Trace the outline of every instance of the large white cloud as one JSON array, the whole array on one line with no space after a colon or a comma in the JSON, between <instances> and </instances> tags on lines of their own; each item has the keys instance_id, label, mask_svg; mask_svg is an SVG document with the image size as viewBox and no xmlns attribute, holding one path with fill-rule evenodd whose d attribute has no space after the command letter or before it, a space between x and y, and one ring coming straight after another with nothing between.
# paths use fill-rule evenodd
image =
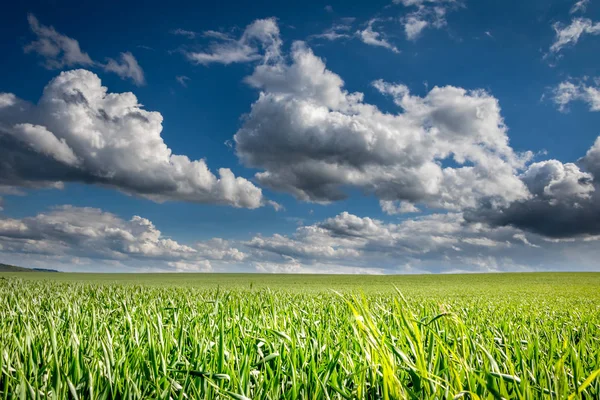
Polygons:
<instances>
[{"instance_id":1,"label":"large white cloud","mask_svg":"<svg viewBox=\"0 0 600 400\"><path fill-rule=\"evenodd\" d=\"M246 81L262 91L235 137L237 154L246 165L265 170L256 175L260 182L275 189L291 193L301 200L327 202L344 198L344 187L355 187L374 194L383 200L403 200L452 209L475 205L480 197L495 197L499 201L511 201L529 196L526 187L516 175L516 170L523 167L530 154L516 154L508 144L507 131L496 99L482 90L469 91L451 86L434 88L424 97L412 96L406 87L378 81L373 84L377 90L392 97L400 111L394 114L385 113L363 100L363 94L346 92L343 80L325 67L324 62L301 42L293 44L291 64L259 65Z\"/></svg>"},{"instance_id":2,"label":"large white cloud","mask_svg":"<svg viewBox=\"0 0 600 400\"><path fill-rule=\"evenodd\" d=\"M236 176L227 168L219 169L217 178L208 168L204 159L192 160L185 156L173 154L161 136L163 119L160 113L144 110L133 93L109 93L95 74L85 70L75 70L62 73L47 85L38 104L34 105L18 99L13 95L2 94L0 98L11 100L2 102L0 112L0 184L11 186L41 186L73 181L110 186L125 192L158 201L173 200L230 205L237 207L256 208L264 203L261 190L245 179Z\"/></svg>"}]
</instances>

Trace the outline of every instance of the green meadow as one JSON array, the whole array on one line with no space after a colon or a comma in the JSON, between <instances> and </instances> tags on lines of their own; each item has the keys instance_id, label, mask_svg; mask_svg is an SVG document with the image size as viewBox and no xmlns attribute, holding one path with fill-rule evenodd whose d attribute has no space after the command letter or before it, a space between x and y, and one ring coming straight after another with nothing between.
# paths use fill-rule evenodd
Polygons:
<instances>
[{"instance_id":1,"label":"green meadow","mask_svg":"<svg viewBox=\"0 0 600 400\"><path fill-rule=\"evenodd\" d=\"M557 273L403 276L262 275L250 274L76 274L33 272L0 272L0 398L7 399L438 399L600 399L600 273Z\"/></svg>"}]
</instances>

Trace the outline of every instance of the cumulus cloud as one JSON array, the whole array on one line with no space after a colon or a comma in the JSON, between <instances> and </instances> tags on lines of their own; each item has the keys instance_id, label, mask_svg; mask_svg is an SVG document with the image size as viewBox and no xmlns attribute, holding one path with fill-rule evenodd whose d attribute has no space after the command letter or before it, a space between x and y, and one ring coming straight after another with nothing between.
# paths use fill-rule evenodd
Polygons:
<instances>
[{"instance_id":1,"label":"cumulus cloud","mask_svg":"<svg viewBox=\"0 0 600 400\"><path fill-rule=\"evenodd\" d=\"M43 267L56 266L78 271L86 266L138 270L193 272L218 272L251 271L271 273L357 273L366 274L397 273L486 272L561 269L589 269L594 267L600 252L595 239L548 240L538 234L525 232L510 226L491 227L479 222L467 223L461 213L429 214L393 224L344 212L311 225L298 227L291 235L256 236L246 241L231 241L218 238L184 244L166 236L149 220L140 216L124 219L100 209L60 206L34 216L20 219L0 217L0 246L6 261L19 260Z\"/></svg>"},{"instance_id":2,"label":"cumulus cloud","mask_svg":"<svg viewBox=\"0 0 600 400\"><path fill-rule=\"evenodd\" d=\"M115 73L123 79L130 79L138 86L145 84L144 72L133 55L129 52L125 52L120 54L120 61L112 59L108 59L107 63L103 67L105 71L111 72Z\"/></svg>"},{"instance_id":3,"label":"cumulus cloud","mask_svg":"<svg viewBox=\"0 0 600 400\"><path fill-rule=\"evenodd\" d=\"M569 25L565 25L559 22L557 22L552 26L555 31L555 40L549 49L553 53L558 53L565 47L575 45L583 35L587 34L592 35L600 35L600 23L596 22L596 23L587 18L574 18Z\"/></svg>"},{"instance_id":4,"label":"cumulus cloud","mask_svg":"<svg viewBox=\"0 0 600 400\"><path fill-rule=\"evenodd\" d=\"M420 37L424 29L429 28L440 29L447 25L446 15L449 10L462 6L461 2L457 0L395 0L394 3L401 4L406 7L415 8L417 9L410 12L401 18L400 21L404 28L405 33L408 40L415 40Z\"/></svg>"},{"instance_id":5,"label":"cumulus cloud","mask_svg":"<svg viewBox=\"0 0 600 400\"><path fill-rule=\"evenodd\" d=\"M209 170L204 159L191 161L187 156L173 154L161 136L163 119L160 113L144 110L133 93L109 93L95 74L85 70L62 72L47 85L37 105L29 104L13 95L1 94L0 99L6 99L0 109L0 185L23 187L55 186L67 182L79 182L112 187L124 192L157 201L170 200L230 205L236 207L256 208L264 203L261 190L245 179L235 176L229 169L221 168L216 176Z\"/></svg>"},{"instance_id":6,"label":"cumulus cloud","mask_svg":"<svg viewBox=\"0 0 600 400\"><path fill-rule=\"evenodd\" d=\"M227 34L211 31L205 32L205 36L213 38L214 40L206 51L194 52L185 52L186 55L189 60L197 64L207 65L213 63L227 64L236 63L242 63L262 60L265 62L270 62L277 61L281 56L280 51L281 45L280 32L275 18L270 18L266 19L258 19L246 27L240 38L236 39Z\"/></svg>"},{"instance_id":7,"label":"cumulus cloud","mask_svg":"<svg viewBox=\"0 0 600 400\"><path fill-rule=\"evenodd\" d=\"M415 206L415 205L408 202L402 201L392 201L380 200L380 207L385 213L389 215L393 215L409 213L419 213L420 209Z\"/></svg>"},{"instance_id":8,"label":"cumulus cloud","mask_svg":"<svg viewBox=\"0 0 600 400\"><path fill-rule=\"evenodd\" d=\"M567 112L569 103L576 101L581 101L585 103L589 106L590 111L600 111L600 86L588 85L583 82L564 81L552 90L552 100L558 107L561 112Z\"/></svg>"},{"instance_id":9,"label":"cumulus cloud","mask_svg":"<svg viewBox=\"0 0 600 400\"><path fill-rule=\"evenodd\" d=\"M291 64L261 65L245 81L262 91L235 136L236 152L245 165L264 170L255 176L262 183L276 190L290 193L302 201L331 202L345 197L344 188L354 187L388 201L420 202L431 206L454 209L475 205L480 197L492 197L499 202L509 202L529 196L526 187L516 174L531 154L516 154L508 144L507 132L497 99L482 90L469 91L451 86L433 88L425 97L413 96L405 86L376 81L373 86L380 92L391 97L399 108L398 114L384 113L375 106L364 101L362 93L351 93L345 90L343 80L336 74L328 70L322 60L302 43L298 42L292 46Z\"/></svg>"},{"instance_id":10,"label":"cumulus cloud","mask_svg":"<svg viewBox=\"0 0 600 400\"><path fill-rule=\"evenodd\" d=\"M131 256L136 257L178 258L196 252L193 248L178 243L170 239L162 237L161 232L147 219L135 216L128 221L123 220L113 214L94 208L80 208L69 206L62 206L45 213L19 220L10 218L0 219L0 237L5 249L9 251L52 252L58 254L65 251L91 257L112 258L119 259Z\"/></svg>"},{"instance_id":11,"label":"cumulus cloud","mask_svg":"<svg viewBox=\"0 0 600 400\"><path fill-rule=\"evenodd\" d=\"M373 24L378 20L374 19L371 19L364 30L360 30L356 32L357 37L364 43L368 45L373 46L382 47L390 50L395 53L401 52L393 45L379 32L374 31Z\"/></svg>"},{"instance_id":12,"label":"cumulus cloud","mask_svg":"<svg viewBox=\"0 0 600 400\"><path fill-rule=\"evenodd\" d=\"M461 213L433 214L406 220L396 224L343 212L336 216L310 226L299 227L294 234L255 238L244 245L261 250L265 253L253 252L251 258L257 270L264 272L279 272L350 271L354 269L364 273L370 268L370 273L418 273L441 272L489 272L565 268L565 263L577 250L586 249L586 257L578 257L577 264L569 264L574 268L592 268L595 264L593 257L599 253L592 242L576 241L566 245L562 242L549 242L539 235L523 232L513 227L492 227L479 223L466 223Z\"/></svg>"},{"instance_id":13,"label":"cumulus cloud","mask_svg":"<svg viewBox=\"0 0 600 400\"><path fill-rule=\"evenodd\" d=\"M579 160L579 161L583 168L593 174L595 181L600 182L600 137L595 140L595 141L591 148L587 151L585 156Z\"/></svg>"},{"instance_id":14,"label":"cumulus cloud","mask_svg":"<svg viewBox=\"0 0 600 400\"><path fill-rule=\"evenodd\" d=\"M106 65L92 60L88 54L82 51L78 41L56 31L53 27L40 24L38 20L33 14L28 14L28 21L32 31L38 38L24 47L24 50L27 54L33 52L44 58L44 66L49 69L59 69L76 66L99 67L106 71L115 73L123 79L130 79L137 85L142 85L145 83L144 74L142 69L133 55L129 52L121 53L120 60L108 59ZM0 100L0 108L2 105L2 100Z\"/></svg>"},{"instance_id":15,"label":"cumulus cloud","mask_svg":"<svg viewBox=\"0 0 600 400\"><path fill-rule=\"evenodd\" d=\"M475 209L467 211L465 216L468 221L485 222L493 226L511 226L552 238L565 239L577 237L594 237L600 234L600 197L598 188L600 173L600 138L577 163L563 163L557 160L550 160L531 164L520 176L531 194L527 199L517 200L504 207L497 207L484 203Z\"/></svg>"},{"instance_id":16,"label":"cumulus cloud","mask_svg":"<svg viewBox=\"0 0 600 400\"><path fill-rule=\"evenodd\" d=\"M208 272L212 270L212 261L221 266L243 260L247 256L236 248L229 248L229 242L219 239L214 239L208 242L189 245L183 244L164 236L149 219L134 215L130 220L125 220L113 214L99 209L86 207L61 206L44 213L22 219L0 218L0 244L5 254L24 254L43 256L68 262L74 257L96 260L111 260L139 267L148 262L160 269L183 271Z\"/></svg>"}]
</instances>

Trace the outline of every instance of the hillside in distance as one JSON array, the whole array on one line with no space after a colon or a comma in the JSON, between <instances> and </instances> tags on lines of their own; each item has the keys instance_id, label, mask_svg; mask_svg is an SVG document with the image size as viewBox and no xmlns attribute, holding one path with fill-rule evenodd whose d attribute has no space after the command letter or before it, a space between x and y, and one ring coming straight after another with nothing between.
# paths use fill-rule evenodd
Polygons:
<instances>
[{"instance_id":1,"label":"hillside in distance","mask_svg":"<svg viewBox=\"0 0 600 400\"><path fill-rule=\"evenodd\" d=\"M59 271L51 269L35 268L26 268L0 263L0 272L59 272Z\"/></svg>"}]
</instances>

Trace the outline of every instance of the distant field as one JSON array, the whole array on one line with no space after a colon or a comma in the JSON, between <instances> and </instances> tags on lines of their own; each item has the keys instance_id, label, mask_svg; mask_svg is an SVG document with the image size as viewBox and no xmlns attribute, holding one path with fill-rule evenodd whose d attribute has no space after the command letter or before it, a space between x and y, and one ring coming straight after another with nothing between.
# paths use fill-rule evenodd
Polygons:
<instances>
[{"instance_id":1,"label":"distant field","mask_svg":"<svg viewBox=\"0 0 600 400\"><path fill-rule=\"evenodd\" d=\"M0 272L0 398L114 398L355 399L440 399L453 398L476 399L600 398L600 273L558 273L408 276L337 276L226 274L61 274L38 272Z\"/></svg>"}]
</instances>

